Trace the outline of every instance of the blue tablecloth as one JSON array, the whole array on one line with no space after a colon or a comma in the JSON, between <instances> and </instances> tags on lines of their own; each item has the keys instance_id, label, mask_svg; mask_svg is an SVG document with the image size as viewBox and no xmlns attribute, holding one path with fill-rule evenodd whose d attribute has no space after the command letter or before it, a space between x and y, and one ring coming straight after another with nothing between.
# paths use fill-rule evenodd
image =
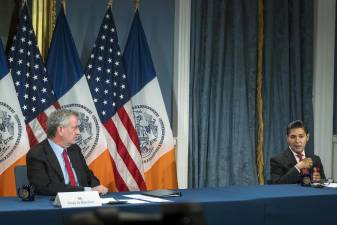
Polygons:
<instances>
[{"instance_id":1,"label":"blue tablecloth","mask_svg":"<svg viewBox=\"0 0 337 225\"><path fill-rule=\"evenodd\" d=\"M266 185L264 186L232 186L219 188L187 189L181 190L182 196L169 198L175 203L192 202L201 204L208 225L225 224L247 224L251 225L276 224L307 224L319 225L330 224L337 224L337 189L304 187L297 185ZM81 208L63 209L54 207L48 197L41 196L37 196L34 202L23 202L19 198L9 197L0 198L0 223L5 225L14 224L41 224L60 225L72 215L79 212L94 210L94 208ZM117 205L104 207L118 207L120 211L147 213L155 213L159 212L159 203L148 203L150 204ZM125 199L124 194L131 194L129 193L110 193L107 197L114 197L117 199Z\"/></svg>"}]
</instances>

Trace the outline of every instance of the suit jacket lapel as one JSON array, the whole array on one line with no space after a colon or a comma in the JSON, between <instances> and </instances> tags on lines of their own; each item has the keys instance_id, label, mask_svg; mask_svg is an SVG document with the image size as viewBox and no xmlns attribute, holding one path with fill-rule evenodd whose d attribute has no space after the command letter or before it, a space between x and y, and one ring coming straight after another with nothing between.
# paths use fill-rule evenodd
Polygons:
<instances>
[{"instance_id":1,"label":"suit jacket lapel","mask_svg":"<svg viewBox=\"0 0 337 225\"><path fill-rule=\"evenodd\" d=\"M297 164L297 161L294 155L290 149L291 148L288 148L287 152L286 156L287 155L288 160L290 164L290 167L292 167Z\"/></svg>"},{"instance_id":2,"label":"suit jacket lapel","mask_svg":"<svg viewBox=\"0 0 337 225\"><path fill-rule=\"evenodd\" d=\"M63 180L64 182L64 179L62 171L57 158L55 154L48 141L47 139L44 144L45 146L45 148L44 148L47 158L48 161L51 166Z\"/></svg>"},{"instance_id":3,"label":"suit jacket lapel","mask_svg":"<svg viewBox=\"0 0 337 225\"><path fill-rule=\"evenodd\" d=\"M305 152L306 157L305 155L306 158L311 158L313 161L313 157L314 155L308 152Z\"/></svg>"}]
</instances>

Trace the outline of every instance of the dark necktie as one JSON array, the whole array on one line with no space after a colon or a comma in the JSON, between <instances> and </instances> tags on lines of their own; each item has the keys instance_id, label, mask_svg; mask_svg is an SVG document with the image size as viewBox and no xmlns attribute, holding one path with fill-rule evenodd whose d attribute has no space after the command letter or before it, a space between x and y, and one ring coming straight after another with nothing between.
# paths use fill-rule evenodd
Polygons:
<instances>
[{"instance_id":1,"label":"dark necktie","mask_svg":"<svg viewBox=\"0 0 337 225\"><path fill-rule=\"evenodd\" d=\"M70 164L69 158L67 152L67 151L65 148L62 154L65 164L69 179L70 185L72 186L76 186L76 183L74 174Z\"/></svg>"}]
</instances>

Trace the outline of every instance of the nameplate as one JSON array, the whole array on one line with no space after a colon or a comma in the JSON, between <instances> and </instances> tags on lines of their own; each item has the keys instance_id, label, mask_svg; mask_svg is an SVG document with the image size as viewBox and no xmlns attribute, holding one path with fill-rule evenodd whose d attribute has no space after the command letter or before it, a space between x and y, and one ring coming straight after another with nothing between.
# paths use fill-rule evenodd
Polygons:
<instances>
[{"instance_id":1,"label":"nameplate","mask_svg":"<svg viewBox=\"0 0 337 225\"><path fill-rule=\"evenodd\" d=\"M101 200L97 191L81 191L79 192L59 192L56 197L53 204L59 207L63 208L92 207L102 206L102 204Z\"/></svg>"}]
</instances>

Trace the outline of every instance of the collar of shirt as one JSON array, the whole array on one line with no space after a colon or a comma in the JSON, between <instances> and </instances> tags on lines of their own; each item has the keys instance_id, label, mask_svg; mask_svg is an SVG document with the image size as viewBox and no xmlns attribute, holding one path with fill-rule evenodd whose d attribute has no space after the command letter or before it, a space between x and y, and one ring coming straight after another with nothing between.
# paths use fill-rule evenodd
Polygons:
<instances>
[{"instance_id":1,"label":"collar of shirt","mask_svg":"<svg viewBox=\"0 0 337 225\"><path fill-rule=\"evenodd\" d=\"M62 154L64 149L59 145L55 143L50 139L48 139L48 141L50 145L58 159L60 158L63 162Z\"/></svg>"},{"instance_id":2,"label":"collar of shirt","mask_svg":"<svg viewBox=\"0 0 337 225\"><path fill-rule=\"evenodd\" d=\"M289 148L293 154L298 164L299 160L299 157L297 155L299 154L297 153L291 149L290 145ZM303 159L306 158L305 149L304 149L302 153L303 155Z\"/></svg>"}]
</instances>

